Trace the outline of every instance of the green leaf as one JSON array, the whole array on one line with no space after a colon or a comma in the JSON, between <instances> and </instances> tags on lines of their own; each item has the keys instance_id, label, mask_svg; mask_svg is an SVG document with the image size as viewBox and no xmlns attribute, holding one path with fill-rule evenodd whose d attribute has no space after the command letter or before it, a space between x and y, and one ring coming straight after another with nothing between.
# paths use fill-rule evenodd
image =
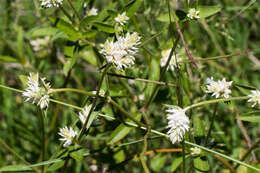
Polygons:
<instances>
[{"instance_id":1,"label":"green leaf","mask_svg":"<svg viewBox=\"0 0 260 173\"><path fill-rule=\"evenodd\" d=\"M31 171L33 170L26 165L7 165L9 166L5 166L1 168L0 167L0 172L4 172L2 171L7 172L22 171Z\"/></svg>"},{"instance_id":2,"label":"green leaf","mask_svg":"<svg viewBox=\"0 0 260 173\"><path fill-rule=\"evenodd\" d=\"M18 60L16 58L9 56L0 55L0 61L5 62L18 62Z\"/></svg>"},{"instance_id":3,"label":"green leaf","mask_svg":"<svg viewBox=\"0 0 260 173\"><path fill-rule=\"evenodd\" d=\"M151 80L158 81L160 76L160 65L158 61L154 58L153 58L150 63L150 64L149 68L152 73L149 73L149 79ZM153 90L156 85L154 84L149 83L148 82L147 87L145 90L145 98L149 98L149 97Z\"/></svg>"},{"instance_id":4,"label":"green leaf","mask_svg":"<svg viewBox=\"0 0 260 173\"><path fill-rule=\"evenodd\" d=\"M58 29L59 29L65 33L67 34L69 40L74 41L78 40L81 36L81 33L78 31L74 29L73 25L72 25L69 23L61 19L59 19L57 25L56 25Z\"/></svg>"},{"instance_id":5,"label":"green leaf","mask_svg":"<svg viewBox=\"0 0 260 173\"><path fill-rule=\"evenodd\" d=\"M18 27L17 42L17 50L19 54L19 55L24 56L23 41L23 28L22 27Z\"/></svg>"},{"instance_id":6,"label":"green leaf","mask_svg":"<svg viewBox=\"0 0 260 173\"><path fill-rule=\"evenodd\" d=\"M48 171L55 171L62 167L64 167L62 166L66 163L64 162L66 161L62 160L60 161L59 161L53 164L49 167L48 166Z\"/></svg>"},{"instance_id":7,"label":"green leaf","mask_svg":"<svg viewBox=\"0 0 260 173\"><path fill-rule=\"evenodd\" d=\"M131 131L132 127L127 126L122 123L112 132L112 134L110 136L108 143L110 145L111 145L121 140L122 139ZM141 117L141 114L135 114L134 117L136 120L140 121ZM126 121L127 122L133 122L128 119Z\"/></svg>"},{"instance_id":8,"label":"green leaf","mask_svg":"<svg viewBox=\"0 0 260 173\"><path fill-rule=\"evenodd\" d=\"M196 9L200 11L199 16L201 19L208 17L217 13L221 10L221 7L219 6L198 6L198 9Z\"/></svg>"},{"instance_id":9,"label":"green leaf","mask_svg":"<svg viewBox=\"0 0 260 173\"><path fill-rule=\"evenodd\" d=\"M60 31L56 28L48 27L42 27L44 28L39 28L33 29L32 34L31 32L31 37L35 37L48 36L52 36L56 34L58 34L56 33Z\"/></svg>"},{"instance_id":10,"label":"green leaf","mask_svg":"<svg viewBox=\"0 0 260 173\"><path fill-rule=\"evenodd\" d=\"M254 112L250 112L239 115L238 118L239 120L251 122L260 122L260 111L252 111Z\"/></svg>"},{"instance_id":11,"label":"green leaf","mask_svg":"<svg viewBox=\"0 0 260 173\"><path fill-rule=\"evenodd\" d=\"M143 1L144 0L133 0L129 2L125 7L126 14L128 17L132 17L136 12L139 8Z\"/></svg>"},{"instance_id":12,"label":"green leaf","mask_svg":"<svg viewBox=\"0 0 260 173\"><path fill-rule=\"evenodd\" d=\"M63 70L66 76L68 75L68 73L72 68L76 62L78 56L74 56L73 58L68 58L68 59L64 65Z\"/></svg>"},{"instance_id":13,"label":"green leaf","mask_svg":"<svg viewBox=\"0 0 260 173\"><path fill-rule=\"evenodd\" d=\"M205 136L205 126L204 126L202 121L200 117L196 116L194 116L193 120L194 136L197 137Z\"/></svg>"},{"instance_id":14,"label":"green leaf","mask_svg":"<svg viewBox=\"0 0 260 173\"><path fill-rule=\"evenodd\" d=\"M97 30L92 30L82 33L82 37L85 38L90 38L95 37L98 32Z\"/></svg>"},{"instance_id":15,"label":"green leaf","mask_svg":"<svg viewBox=\"0 0 260 173\"><path fill-rule=\"evenodd\" d=\"M79 162L83 160L84 156L84 149L79 149L81 150L77 150L70 153L70 156L74 159Z\"/></svg>"},{"instance_id":16,"label":"green leaf","mask_svg":"<svg viewBox=\"0 0 260 173\"><path fill-rule=\"evenodd\" d=\"M107 33L114 33L115 31L114 32L114 27L111 25L106 24L99 22L94 22L96 23L92 24L100 30Z\"/></svg>"},{"instance_id":17,"label":"green leaf","mask_svg":"<svg viewBox=\"0 0 260 173\"><path fill-rule=\"evenodd\" d=\"M110 84L109 87L109 92L111 97L128 96L127 95L127 91L125 87L121 85L117 84Z\"/></svg>"},{"instance_id":18,"label":"green leaf","mask_svg":"<svg viewBox=\"0 0 260 173\"><path fill-rule=\"evenodd\" d=\"M87 62L94 66L97 66L97 60L96 55L92 47L87 47L82 51L80 51L80 57L83 57L81 58L87 61Z\"/></svg>"},{"instance_id":19,"label":"green leaf","mask_svg":"<svg viewBox=\"0 0 260 173\"><path fill-rule=\"evenodd\" d=\"M74 50L75 46L65 46L64 50L64 54L69 57L73 57L74 53Z\"/></svg>"},{"instance_id":20,"label":"green leaf","mask_svg":"<svg viewBox=\"0 0 260 173\"><path fill-rule=\"evenodd\" d=\"M164 155L162 154L158 154L154 157L152 157L151 162L151 166L152 170L156 172L160 172L160 171L163 167L165 164L167 157L164 153Z\"/></svg>"},{"instance_id":21,"label":"green leaf","mask_svg":"<svg viewBox=\"0 0 260 173\"><path fill-rule=\"evenodd\" d=\"M179 167L183 160L182 157L177 157L179 158L175 158L172 163L170 167L170 172L172 172L177 171L175 170Z\"/></svg>"},{"instance_id":22,"label":"green leaf","mask_svg":"<svg viewBox=\"0 0 260 173\"><path fill-rule=\"evenodd\" d=\"M196 157L198 158L194 158L194 166L196 170L196 173L209 172L210 170L209 166L208 161L205 157L205 159L202 159L202 157Z\"/></svg>"},{"instance_id":23,"label":"green leaf","mask_svg":"<svg viewBox=\"0 0 260 173\"><path fill-rule=\"evenodd\" d=\"M95 118L98 114L98 112L92 112L90 116L89 120L87 124L86 130L88 130Z\"/></svg>"}]
</instances>

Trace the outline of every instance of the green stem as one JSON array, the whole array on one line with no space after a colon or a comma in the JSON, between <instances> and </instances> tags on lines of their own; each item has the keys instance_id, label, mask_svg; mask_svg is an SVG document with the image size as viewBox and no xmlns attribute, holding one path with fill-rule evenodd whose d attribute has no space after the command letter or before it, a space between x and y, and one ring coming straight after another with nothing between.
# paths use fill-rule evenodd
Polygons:
<instances>
[{"instance_id":1,"label":"green stem","mask_svg":"<svg viewBox=\"0 0 260 173\"><path fill-rule=\"evenodd\" d=\"M71 1L69 0L67 0L70 6L78 18L80 22L81 20L81 18L79 14L74 7Z\"/></svg>"},{"instance_id":2,"label":"green stem","mask_svg":"<svg viewBox=\"0 0 260 173\"><path fill-rule=\"evenodd\" d=\"M213 115L210 125L208 132L205 139L205 145L203 146L207 146L209 137L211 133L211 131L213 127L215 119L217 112L218 103L215 103Z\"/></svg>"},{"instance_id":3,"label":"green stem","mask_svg":"<svg viewBox=\"0 0 260 173\"><path fill-rule=\"evenodd\" d=\"M211 100L207 101L203 101L189 106L184 109L188 110L196 107L202 106L207 104L211 104L221 102L230 101L241 100L245 100L251 98L248 96L242 96L240 97L235 97L220 99Z\"/></svg>"},{"instance_id":4,"label":"green stem","mask_svg":"<svg viewBox=\"0 0 260 173\"><path fill-rule=\"evenodd\" d=\"M150 83L161 85L167 86L171 86L175 87L177 85L170 83L164 82L151 80L147 79L137 78L131 76L127 76L119 74L113 73L107 73L108 75L116 77L128 79L138 81Z\"/></svg>"},{"instance_id":5,"label":"green stem","mask_svg":"<svg viewBox=\"0 0 260 173\"><path fill-rule=\"evenodd\" d=\"M97 94L93 94L93 93L78 89L70 88L59 88L57 89L52 89L50 93L49 91L49 94L52 94L60 92L74 92L82 94L93 97L97 96L95 95ZM98 96L101 97L103 96Z\"/></svg>"},{"instance_id":6,"label":"green stem","mask_svg":"<svg viewBox=\"0 0 260 173\"><path fill-rule=\"evenodd\" d=\"M108 64L107 64L103 72L97 88L96 95L96 96L93 102L90 110L85 121L81 130L80 131L79 135L77 139L77 141L81 141L80 140L84 133L86 129L87 124L89 120L90 116L96 105L97 101L99 97L99 93L104 79L105 79L105 76L111 65L110 63Z\"/></svg>"},{"instance_id":7,"label":"green stem","mask_svg":"<svg viewBox=\"0 0 260 173\"><path fill-rule=\"evenodd\" d=\"M142 114L146 124L146 127L147 131L145 135L144 136L144 143L142 153L140 155L140 159L145 172L146 173L150 173L149 169L145 161L145 154L147 150L147 140L151 131L151 127L147 116L145 112L143 110Z\"/></svg>"},{"instance_id":8,"label":"green stem","mask_svg":"<svg viewBox=\"0 0 260 173\"><path fill-rule=\"evenodd\" d=\"M45 129L44 116L42 111L40 109L41 114L40 112L40 124L42 131L42 135L41 133L42 137L42 142L41 140L42 146L42 161L46 160L45 159L45 147L46 149L45 144ZM42 173L46 172L45 171L45 167L43 165L42 167Z\"/></svg>"}]
</instances>

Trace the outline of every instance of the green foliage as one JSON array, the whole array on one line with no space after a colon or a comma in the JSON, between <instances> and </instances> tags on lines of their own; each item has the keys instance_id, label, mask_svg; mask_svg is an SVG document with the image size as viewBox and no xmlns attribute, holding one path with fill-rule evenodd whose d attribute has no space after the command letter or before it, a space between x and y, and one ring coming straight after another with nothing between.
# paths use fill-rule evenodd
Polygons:
<instances>
[{"instance_id":1,"label":"green foliage","mask_svg":"<svg viewBox=\"0 0 260 173\"><path fill-rule=\"evenodd\" d=\"M260 54L259 41L259 21L260 5L256 0L228 1L197 1L123 0L114 1L78 0L63 1L61 7L42 8L39 0L21 0L17 1L3 0L0 6L0 148L0 172L45 172L60 172L64 170L71 172L102 172L144 172L144 166L140 161L141 153L144 152L144 159L150 172L233 172L253 173L259 171L259 150L255 144L259 135L260 112L257 106L253 108L244 96L260 87L259 74L260 62L258 58ZM135 31L141 37L134 63L130 68L118 69L115 63L110 64L101 51L106 40L115 42ZM182 145L178 143L172 144L167 135L168 121L163 105L178 105L185 108L198 103L204 103L189 109L185 112L190 121L190 129L185 135L185 153L180 152ZM39 73L39 77L46 77L46 82L50 82L51 88L49 105L42 116L37 100L25 102L25 98L21 94L27 87L29 73ZM211 94L204 92L208 89L205 84L206 78L212 76L217 80L224 78L228 81L233 81L231 99L213 101ZM161 66L162 51L173 48L175 57L181 59L173 70L168 69L163 73L165 67ZM66 149L60 140L59 129L65 126L71 126L79 133ZM79 113L85 105L94 105L85 128L79 119ZM128 19L125 25L116 24L115 17L125 11ZM213 119L214 106L213 102L218 104L216 116L206 146L205 141ZM191 19L186 16L192 7L199 11L199 19ZM199 68L196 68L191 64L184 47L185 45ZM190 153L192 147L199 147L203 152L195 156ZM92 8L98 8L98 15L87 16ZM250 146L255 146L245 158L244 157ZM111 56L114 61L122 52L118 51L115 57ZM100 87L100 96L96 97L96 92ZM147 133L147 127L151 127L151 132ZM180 28L183 38L179 39ZM125 47L121 41L119 47ZM247 143L249 137L252 144ZM177 21L173 21L176 15Z\"/></svg>"}]
</instances>

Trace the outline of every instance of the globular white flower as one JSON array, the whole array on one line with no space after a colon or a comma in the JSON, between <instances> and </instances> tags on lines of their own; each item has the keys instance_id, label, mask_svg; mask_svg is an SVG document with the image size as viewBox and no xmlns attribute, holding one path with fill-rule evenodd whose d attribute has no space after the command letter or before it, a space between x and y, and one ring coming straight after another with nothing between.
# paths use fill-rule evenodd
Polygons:
<instances>
[{"instance_id":1,"label":"globular white flower","mask_svg":"<svg viewBox=\"0 0 260 173\"><path fill-rule=\"evenodd\" d=\"M201 149L197 147L193 147L195 148L190 148L191 152L191 155L195 156L200 155L201 151Z\"/></svg>"},{"instance_id":2,"label":"globular white flower","mask_svg":"<svg viewBox=\"0 0 260 173\"><path fill-rule=\"evenodd\" d=\"M106 58L108 62L113 63L117 66L117 68L121 70L124 68L128 68L132 65L134 64L135 58L136 57L134 57L138 50L137 46L140 44L141 44L140 39L141 39L135 31L134 33L130 34L131 33L127 33L125 37L120 36L117 41L113 42L114 41L108 41L108 40L103 44L101 46L102 49L100 51L101 54L105 55Z\"/></svg>"},{"instance_id":3,"label":"globular white flower","mask_svg":"<svg viewBox=\"0 0 260 173\"><path fill-rule=\"evenodd\" d=\"M66 125L64 128L60 128L60 132L58 134L63 138L58 139L64 142L63 146L66 147L68 147L73 141L74 137L76 137L78 133L78 132L73 130L72 127L69 127L69 129Z\"/></svg>"},{"instance_id":4,"label":"globular white flower","mask_svg":"<svg viewBox=\"0 0 260 173\"><path fill-rule=\"evenodd\" d=\"M63 0L40 0L41 4L41 5L43 8L58 7L62 4Z\"/></svg>"},{"instance_id":5,"label":"globular white flower","mask_svg":"<svg viewBox=\"0 0 260 173\"><path fill-rule=\"evenodd\" d=\"M206 81L206 85L207 83L206 87L207 87L206 93L212 93L212 96L216 96L214 97L219 98L221 96L225 98L229 98L230 95L232 91L229 89L231 86L233 81L231 81L227 82L225 78L222 79L222 82L221 80L215 81L214 82L213 77L209 78L207 78Z\"/></svg>"},{"instance_id":6,"label":"globular white flower","mask_svg":"<svg viewBox=\"0 0 260 173\"><path fill-rule=\"evenodd\" d=\"M90 9L87 13L87 16L94 16L98 15L98 9L94 8Z\"/></svg>"},{"instance_id":7,"label":"globular white flower","mask_svg":"<svg viewBox=\"0 0 260 173\"><path fill-rule=\"evenodd\" d=\"M168 66L167 69L167 70L171 69L170 70L174 71L174 70L177 66L178 64L177 63L181 62L181 59L179 55L177 54L178 55L173 54L170 61ZM165 66L170 55L171 49L166 49L168 50L163 50L161 53L162 57L160 61L161 68L162 67L164 67Z\"/></svg>"},{"instance_id":8,"label":"globular white flower","mask_svg":"<svg viewBox=\"0 0 260 173\"><path fill-rule=\"evenodd\" d=\"M258 105L259 109L260 107L260 91L258 90L252 90L250 95L247 95L251 98L247 101L249 102L252 102L252 107L253 107L257 105Z\"/></svg>"},{"instance_id":9,"label":"globular white flower","mask_svg":"<svg viewBox=\"0 0 260 173\"><path fill-rule=\"evenodd\" d=\"M83 124L84 124L88 116L92 106L92 104L88 105L86 105L83 110L79 113L79 118L82 123Z\"/></svg>"},{"instance_id":10,"label":"globular white flower","mask_svg":"<svg viewBox=\"0 0 260 173\"><path fill-rule=\"evenodd\" d=\"M36 53L37 52L45 48L46 48L46 45L47 47L50 41L50 37L48 36L47 36L43 38L39 38L35 40L30 41L30 43L33 47L33 49Z\"/></svg>"},{"instance_id":11,"label":"globular white flower","mask_svg":"<svg viewBox=\"0 0 260 173\"><path fill-rule=\"evenodd\" d=\"M116 22L123 26L127 21L128 19L129 21L129 17L126 16L126 12L121 13L123 14L118 14L118 15L115 19Z\"/></svg>"},{"instance_id":12,"label":"globular white flower","mask_svg":"<svg viewBox=\"0 0 260 173\"><path fill-rule=\"evenodd\" d=\"M167 128L171 128L170 129L167 133L169 135L170 139L173 144L177 142L181 142L183 139L185 135L185 134L189 129L190 128L189 123L190 123L189 119L185 114L185 112L188 108L183 109L177 106L168 106L168 109L166 110L167 114L168 124Z\"/></svg>"},{"instance_id":13,"label":"globular white flower","mask_svg":"<svg viewBox=\"0 0 260 173\"><path fill-rule=\"evenodd\" d=\"M27 99L24 101L30 101L34 104L37 103L38 107L39 105L41 109L44 109L48 107L49 101L49 94L52 90L50 84L45 82L46 79L44 78L39 78L38 72L37 74L32 74L31 72L28 78L27 84L28 88L21 94Z\"/></svg>"},{"instance_id":14,"label":"globular white flower","mask_svg":"<svg viewBox=\"0 0 260 173\"><path fill-rule=\"evenodd\" d=\"M189 11L187 15L187 17L189 17L191 19L199 19L200 18L199 15L200 11L196 10L195 8L191 8L190 10L189 8Z\"/></svg>"}]
</instances>

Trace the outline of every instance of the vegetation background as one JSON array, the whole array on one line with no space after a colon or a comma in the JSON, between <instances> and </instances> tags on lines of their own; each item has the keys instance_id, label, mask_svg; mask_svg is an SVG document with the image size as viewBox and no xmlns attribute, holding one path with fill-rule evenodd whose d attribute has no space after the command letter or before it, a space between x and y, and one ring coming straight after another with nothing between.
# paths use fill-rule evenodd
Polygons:
<instances>
[{"instance_id":1,"label":"vegetation background","mask_svg":"<svg viewBox=\"0 0 260 173\"><path fill-rule=\"evenodd\" d=\"M51 103L44 117L45 131L45 139L42 138L42 129L40 116L41 112L35 105L24 101L21 94L4 88L4 86L20 89L24 89L25 76L32 72L37 72L48 80L54 88L75 88L91 92L95 91L101 76L100 68L105 64L104 57L98 53L100 46L109 37L114 37L114 18L120 13L126 11L130 19L123 30L131 32L138 32L143 39L135 63L131 68L120 71L112 67L109 72L132 77L132 80L116 76L106 75L106 79L101 88L132 116L145 122L141 116L140 109L147 103L156 84L137 79L148 79L154 81L159 81L162 70L160 66L161 51L172 47L173 42L178 36L176 24L173 20L173 13L176 12L187 45L198 67L196 68L188 61L183 44L179 41L176 50L182 57L187 59L186 63L182 63L179 70L167 71L161 80L178 86L160 85L158 92L146 111L152 129L166 133L167 121L163 104L180 105L178 97L183 98L181 103L183 107L213 98L205 93L205 79L212 76L217 79L225 78L237 84L232 89L232 96L242 96L250 93L250 89L260 87L259 73L260 65L260 37L259 33L260 19L260 2L255 0L238 0L170 1L170 10L172 14L172 24L169 19L168 0L119 0L115 1L95 0L64 0L62 7L72 18L73 24L60 8L41 9L39 0L2 0L0 8L0 159L0 171L4 171L87 172L144 172L139 156L144 147L144 138L146 131L125 125L126 118L122 114L118 108L103 100L99 100L95 112L101 115L96 117L80 144L72 146L68 149L61 149L58 132L59 128L75 123L79 111L70 106L65 106L61 104ZM194 109L187 114L191 118L193 132L186 136L187 140L204 147L205 139L216 107L216 116L208 143L205 147L219 152L253 166L260 168L259 159L259 112L245 101L220 102L217 107L211 104ZM192 156L190 152L192 146L186 145L185 168L183 170L181 144L173 144L163 137L150 133L144 159L150 172L257 172L257 171L210 152L204 152L197 156ZM65 103L82 107L87 103L93 102L92 98L81 94L70 92L53 94L52 98ZM203 6L206 17L198 20L187 20L185 16L189 8ZM36 50L32 41L39 38L46 38L47 43ZM98 16L92 17L86 17L86 13L93 7L98 8ZM241 118L244 114L257 117L255 119ZM255 152L245 156L250 148ZM43 142L45 146L45 151L43 156L42 149ZM76 122L75 127L81 128L81 124ZM206 58L221 56L213 60ZM73 11L69 2L75 7ZM236 56L225 56L231 54L236 54ZM105 116L113 117L114 121Z\"/></svg>"}]
</instances>

